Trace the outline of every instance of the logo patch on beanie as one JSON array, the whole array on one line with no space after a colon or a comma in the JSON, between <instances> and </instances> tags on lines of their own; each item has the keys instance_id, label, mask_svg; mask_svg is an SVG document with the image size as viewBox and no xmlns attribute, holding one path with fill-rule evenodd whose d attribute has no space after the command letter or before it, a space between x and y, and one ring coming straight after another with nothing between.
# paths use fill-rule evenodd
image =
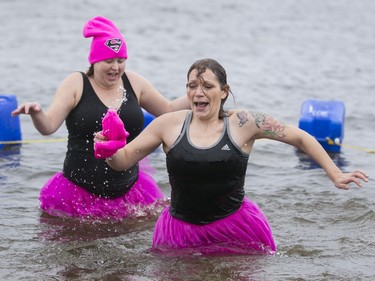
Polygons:
<instances>
[{"instance_id":1,"label":"logo patch on beanie","mask_svg":"<svg viewBox=\"0 0 375 281\"><path fill-rule=\"evenodd\" d=\"M105 43L106 46L115 52L118 53L122 45L122 40L118 38L111 38L113 39L108 39Z\"/></svg>"}]
</instances>

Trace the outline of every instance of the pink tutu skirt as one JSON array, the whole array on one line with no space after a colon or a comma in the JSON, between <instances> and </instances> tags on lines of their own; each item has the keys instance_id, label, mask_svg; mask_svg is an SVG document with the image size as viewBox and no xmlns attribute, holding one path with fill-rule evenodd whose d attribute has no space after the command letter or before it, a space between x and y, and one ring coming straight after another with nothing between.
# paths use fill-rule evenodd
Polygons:
<instances>
[{"instance_id":1,"label":"pink tutu skirt","mask_svg":"<svg viewBox=\"0 0 375 281\"><path fill-rule=\"evenodd\" d=\"M86 218L105 219L117 219L142 217L152 215L167 205L167 200L150 173L151 167L140 164L139 175L137 181L127 193L119 197L112 199L102 198L90 193L83 188L75 184L64 177L61 172L58 172L51 177L42 188L39 196L40 204L42 210L52 216Z\"/></svg>"},{"instance_id":2,"label":"pink tutu skirt","mask_svg":"<svg viewBox=\"0 0 375 281\"><path fill-rule=\"evenodd\" d=\"M179 219L172 217L169 212L169 207L166 207L158 219L154 230L153 239L152 251L160 253L178 254L185 253L190 254L194 253L205 254L268 254L272 255L276 252L276 248L271 229L265 216L257 204L246 198L245 199L240 209L227 217L205 225L197 225L185 222Z\"/></svg>"}]
</instances>

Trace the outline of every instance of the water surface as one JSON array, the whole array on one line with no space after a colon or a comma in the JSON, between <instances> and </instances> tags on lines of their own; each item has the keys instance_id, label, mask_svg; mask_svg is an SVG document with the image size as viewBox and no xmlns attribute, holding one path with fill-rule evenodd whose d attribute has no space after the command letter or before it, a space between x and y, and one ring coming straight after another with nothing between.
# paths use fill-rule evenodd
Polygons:
<instances>
[{"instance_id":1,"label":"water surface","mask_svg":"<svg viewBox=\"0 0 375 281\"><path fill-rule=\"evenodd\" d=\"M344 101L346 112L344 145L340 154L331 157L344 170L364 169L374 178L375 156L352 146L374 149L375 62L375 2L371 0L314 0L200 1L196 0L144 1L93 1L2 0L0 4L1 41L0 46L0 93L16 94L19 102L37 100L45 108L49 105L55 90L64 78L73 71L86 70L90 41L82 37L82 27L89 18L100 15L113 19L126 36L129 52L127 67L145 76L164 94L171 99L185 94L186 71L197 58L212 57L221 62L226 69L235 98L229 99L227 105L262 110L288 123L298 124L301 105L307 98ZM160 256L149 252L156 215L142 215L138 220L122 222L96 222L46 217L40 214L38 198L40 188L51 175L62 168L66 146L64 141L25 144L0 150L0 279L5 280L373 280L375 257L375 191L372 181L360 189L353 187L350 191L337 190L318 166L293 148L280 143L259 140L250 158L246 186L246 195L259 204L270 221L278 247L278 254L274 256ZM67 133L64 127L50 137L39 136L28 116L21 116L23 140L65 138ZM156 170L155 177L165 193L169 194L164 154L159 151L152 154L150 159Z\"/></svg>"}]
</instances>

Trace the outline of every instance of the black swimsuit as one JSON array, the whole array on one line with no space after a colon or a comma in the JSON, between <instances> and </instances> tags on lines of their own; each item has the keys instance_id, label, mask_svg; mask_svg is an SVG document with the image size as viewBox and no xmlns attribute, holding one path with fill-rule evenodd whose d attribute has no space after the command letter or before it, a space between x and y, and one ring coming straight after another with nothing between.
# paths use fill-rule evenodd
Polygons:
<instances>
[{"instance_id":1,"label":"black swimsuit","mask_svg":"<svg viewBox=\"0 0 375 281\"><path fill-rule=\"evenodd\" d=\"M231 139L229 132L228 118L224 118L224 131L219 141L212 146L204 149L198 148L191 144L188 135L189 127L191 120L191 111L186 119L180 135L170 150L167 154L167 166L170 182L172 188L171 199L170 214L175 217L187 222L195 224L206 224L228 216L240 208L244 198L244 183L248 160L249 156L240 150Z\"/></svg>"},{"instance_id":2,"label":"black swimsuit","mask_svg":"<svg viewBox=\"0 0 375 281\"><path fill-rule=\"evenodd\" d=\"M63 175L68 179L79 186L94 194L102 197L111 198L119 197L127 192L137 180L138 176L138 165L135 166L124 172L115 171L106 164L105 160L95 158L93 148L93 133L102 130L101 122L108 109L101 101L96 94L87 76L82 72L84 82L82 96L76 107L71 111L66 120L66 124L69 134L66 156L64 163ZM121 106L119 110L119 114L125 125L126 129L130 134L127 143L133 139L142 131L144 122L144 116L132 87L125 73L122 78L126 94L126 100Z\"/></svg>"}]
</instances>

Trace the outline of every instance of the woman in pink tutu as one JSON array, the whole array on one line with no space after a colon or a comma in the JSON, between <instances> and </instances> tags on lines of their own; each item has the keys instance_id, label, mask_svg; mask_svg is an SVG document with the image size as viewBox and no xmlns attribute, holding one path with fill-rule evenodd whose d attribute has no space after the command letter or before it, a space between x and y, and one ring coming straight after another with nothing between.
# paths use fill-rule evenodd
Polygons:
<instances>
[{"instance_id":1,"label":"woman in pink tutu","mask_svg":"<svg viewBox=\"0 0 375 281\"><path fill-rule=\"evenodd\" d=\"M93 148L93 133L102 130L102 120L109 109L113 109L131 134L126 141L131 142L142 130L144 126L144 115L141 106L152 115L157 116L173 110L190 108L190 103L185 96L170 102L162 95L143 77L124 68L128 57L126 43L120 32L113 22L103 17L98 16L93 18L86 23L83 29L83 35L87 38L92 37L91 47L88 59L90 66L87 72L74 72L65 79L57 90L53 100L48 110L44 112L38 102L28 102L21 105L11 115L29 114L37 130L43 135L49 135L53 133L65 122L69 133L67 151L62 172L58 172L42 187L40 194L40 206L43 211L54 216L85 217L120 219L135 215L141 211L142 206L148 206L164 200L164 196L149 172L152 171L146 161L135 163L125 171L116 171L110 168L101 156L94 157Z\"/></svg>"},{"instance_id":2,"label":"woman in pink tutu","mask_svg":"<svg viewBox=\"0 0 375 281\"><path fill-rule=\"evenodd\" d=\"M320 164L337 188L348 189L348 184L352 182L360 186L362 181L368 182L368 176L360 171L349 173L342 173L314 137L294 126L283 124L267 114L241 109L225 111L222 107L231 92L228 84L225 69L214 59L203 59L194 63L188 71L187 94L190 101L192 110L184 110L165 114L157 118L133 141L107 159L107 163L115 170L121 171L129 168L162 144L166 155L166 162L171 188L171 203L159 217L154 230L152 250L166 252L183 250L208 254L228 253L245 254L263 253L274 254L276 249L270 225L259 207L244 196L244 182L249 155L256 139L264 138L279 141L292 145L305 152ZM95 150L111 143L111 138L99 133L95 138Z\"/></svg>"}]
</instances>

